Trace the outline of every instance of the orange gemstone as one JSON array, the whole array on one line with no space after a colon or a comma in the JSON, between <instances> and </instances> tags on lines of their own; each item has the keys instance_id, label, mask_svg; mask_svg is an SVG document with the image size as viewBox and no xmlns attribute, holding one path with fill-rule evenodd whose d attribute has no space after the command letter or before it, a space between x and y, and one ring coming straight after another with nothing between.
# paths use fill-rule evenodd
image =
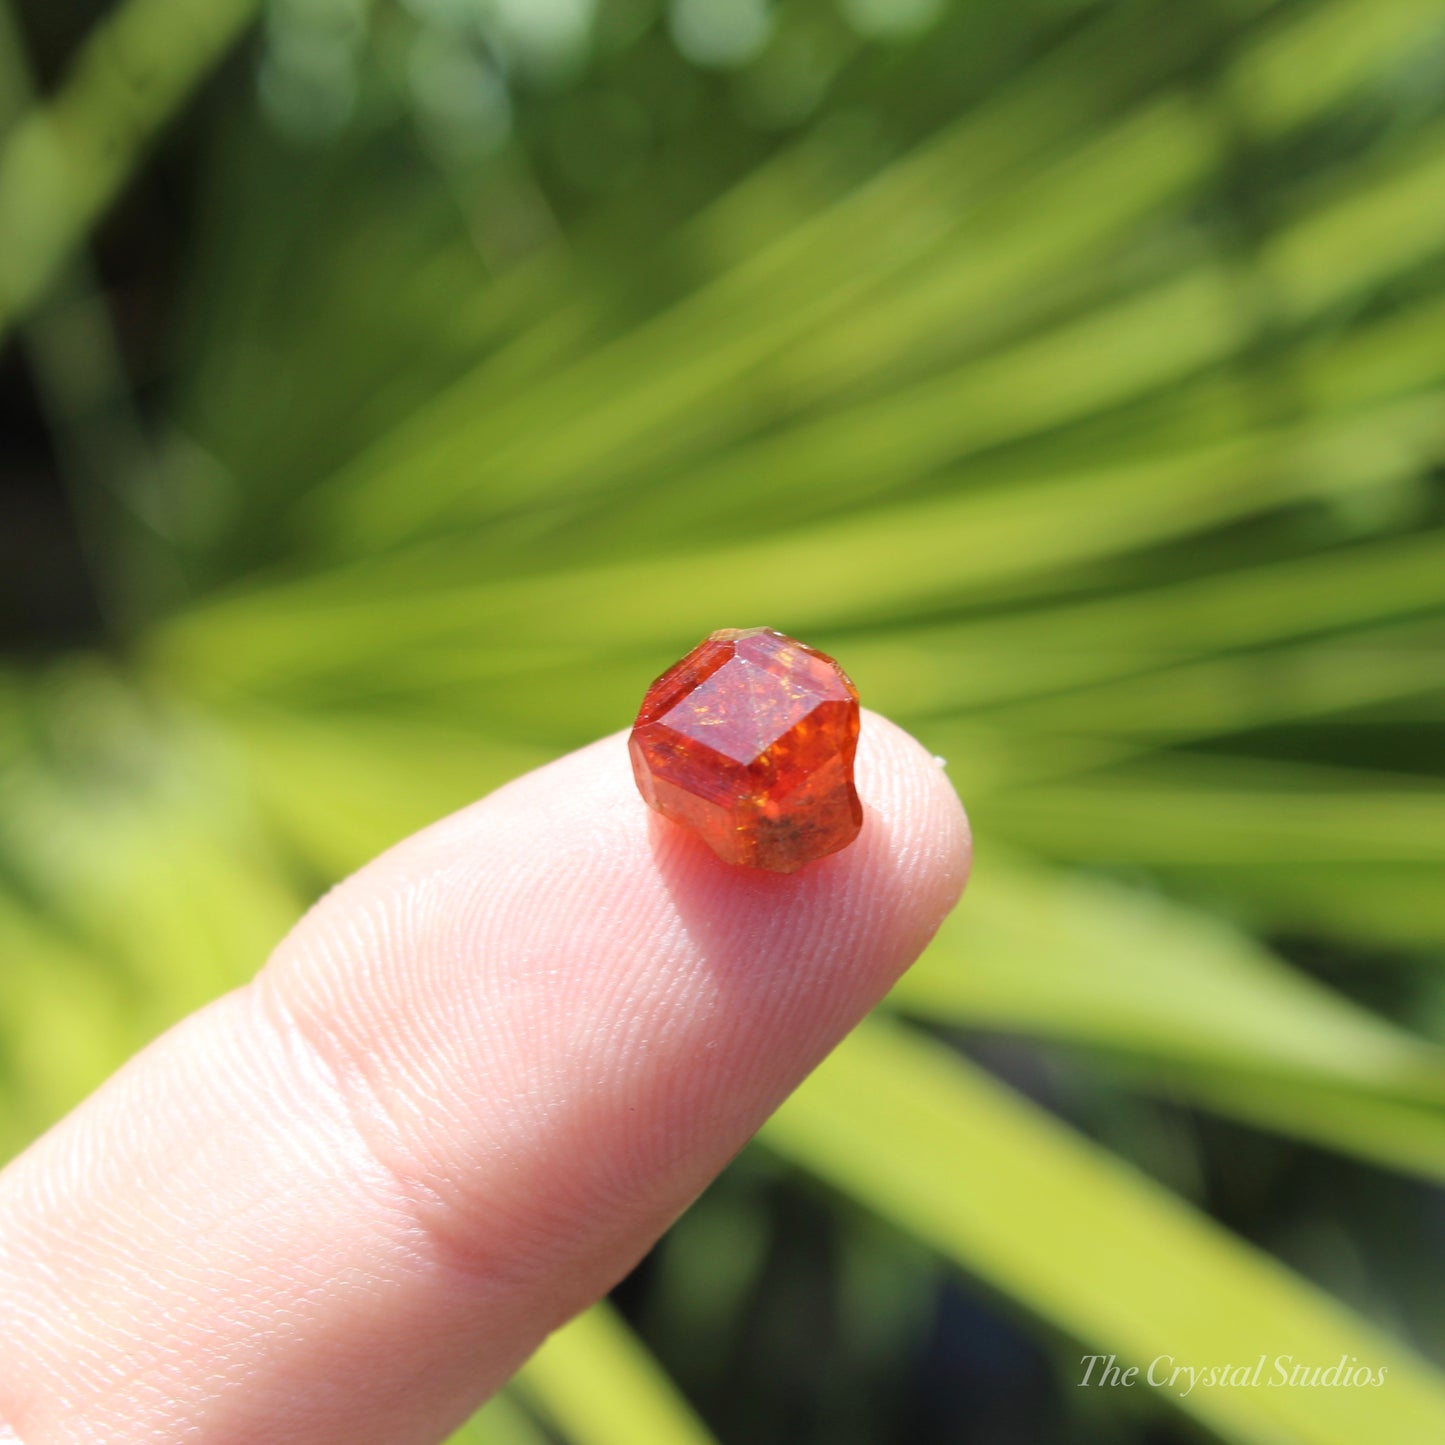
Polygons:
<instances>
[{"instance_id":1,"label":"orange gemstone","mask_svg":"<svg viewBox=\"0 0 1445 1445\"><path fill-rule=\"evenodd\" d=\"M724 861L785 873L847 846L861 830L862 811L852 778L859 724L859 704L854 685L833 659L770 628L718 630L666 672L648 690L630 736L630 752L637 785L647 803L663 815L694 830Z\"/></svg>"}]
</instances>

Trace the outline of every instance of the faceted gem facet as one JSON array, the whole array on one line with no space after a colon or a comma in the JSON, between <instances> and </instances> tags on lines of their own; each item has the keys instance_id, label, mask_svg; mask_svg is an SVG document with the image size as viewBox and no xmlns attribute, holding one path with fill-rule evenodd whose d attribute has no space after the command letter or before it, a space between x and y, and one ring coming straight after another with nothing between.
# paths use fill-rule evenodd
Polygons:
<instances>
[{"instance_id":1,"label":"faceted gem facet","mask_svg":"<svg viewBox=\"0 0 1445 1445\"><path fill-rule=\"evenodd\" d=\"M631 761L641 796L658 812L694 830L724 861L785 873L848 845L861 829L862 811L852 778L859 724L858 694L835 660L770 628L718 630L661 676L647 692L630 736Z\"/></svg>"}]
</instances>

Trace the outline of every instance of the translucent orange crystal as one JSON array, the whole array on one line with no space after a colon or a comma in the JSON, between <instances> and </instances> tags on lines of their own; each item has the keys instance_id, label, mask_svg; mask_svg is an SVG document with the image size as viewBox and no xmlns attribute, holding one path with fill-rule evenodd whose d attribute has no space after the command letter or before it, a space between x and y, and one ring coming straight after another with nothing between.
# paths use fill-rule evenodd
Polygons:
<instances>
[{"instance_id":1,"label":"translucent orange crystal","mask_svg":"<svg viewBox=\"0 0 1445 1445\"><path fill-rule=\"evenodd\" d=\"M851 681L833 659L770 628L717 630L658 679L647 692L630 737L630 753L638 787L650 807L695 831L724 861L785 873L847 846L861 830L862 811L852 777L859 726L858 695Z\"/></svg>"}]
</instances>

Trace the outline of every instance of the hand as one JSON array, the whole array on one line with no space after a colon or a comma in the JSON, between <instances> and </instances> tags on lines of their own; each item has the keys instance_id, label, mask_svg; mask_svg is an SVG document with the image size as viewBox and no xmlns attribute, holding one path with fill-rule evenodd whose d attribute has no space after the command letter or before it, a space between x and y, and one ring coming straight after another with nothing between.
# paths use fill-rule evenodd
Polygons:
<instances>
[{"instance_id":1,"label":"hand","mask_svg":"<svg viewBox=\"0 0 1445 1445\"><path fill-rule=\"evenodd\" d=\"M970 854L964 813L936 761L887 720L866 713L856 767L866 822L855 844L788 877L732 868L641 803L619 734L546 766L400 844L326 896L299 924L254 981L171 1029L0 1176L0 1420L27 1445L151 1442L431 1442L443 1438L509 1376L548 1333L611 1287L919 953L962 890Z\"/></svg>"}]
</instances>

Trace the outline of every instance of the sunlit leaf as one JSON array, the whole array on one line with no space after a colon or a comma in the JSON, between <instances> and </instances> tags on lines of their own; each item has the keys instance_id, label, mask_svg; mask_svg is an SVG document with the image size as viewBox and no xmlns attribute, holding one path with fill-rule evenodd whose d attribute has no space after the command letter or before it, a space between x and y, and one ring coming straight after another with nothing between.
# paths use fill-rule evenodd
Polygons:
<instances>
[{"instance_id":1,"label":"sunlit leaf","mask_svg":"<svg viewBox=\"0 0 1445 1445\"><path fill-rule=\"evenodd\" d=\"M1198 761L1182 774L1176 764L1116 771L1093 778L1010 793L1006 810L987 808L1013 840L1043 844L1056 855L1095 861L1179 865L1370 862L1439 865L1445 861L1445 791L1430 781L1303 767L1270 769L1267 778L1258 763L1234 762L1212 765Z\"/></svg>"},{"instance_id":2,"label":"sunlit leaf","mask_svg":"<svg viewBox=\"0 0 1445 1445\"><path fill-rule=\"evenodd\" d=\"M1272 1445L1285 1439L1317 1445L1354 1445L1374 1432L1402 1445L1428 1445L1445 1432L1445 1379L1405 1345L1376 1330L1321 1291L1198 1214L1168 1192L996 1083L939 1044L876 1022L858 1031L783 1108L763 1134L768 1142L1071 1334L1081 1355L1112 1352L1145 1369L1157 1359L1223 1367L1265 1363L1260 1385L1158 1393L1230 1439ZM1323 1390L1268 1387L1280 1356L1323 1367L1345 1359L1387 1372L1385 1388Z\"/></svg>"},{"instance_id":3,"label":"sunlit leaf","mask_svg":"<svg viewBox=\"0 0 1445 1445\"><path fill-rule=\"evenodd\" d=\"M447 1445L551 1445L549 1436L521 1405L513 1389L497 1395L461 1428L450 1436Z\"/></svg>"},{"instance_id":4,"label":"sunlit leaf","mask_svg":"<svg viewBox=\"0 0 1445 1445\"><path fill-rule=\"evenodd\" d=\"M1152 1086L1380 1161L1445 1178L1445 1053L1300 975L1229 925L1137 888L1040 869L992 850L981 857L966 908L945 923L931 947L890 996L895 1007L937 1023L1006 1030L1114 1051L1141 1063L1135 1077Z\"/></svg>"},{"instance_id":5,"label":"sunlit leaf","mask_svg":"<svg viewBox=\"0 0 1445 1445\"><path fill-rule=\"evenodd\" d=\"M94 32L57 96L24 116L0 146L0 336L18 318L127 179L144 146L253 17L259 0L126 0Z\"/></svg>"},{"instance_id":6,"label":"sunlit leaf","mask_svg":"<svg viewBox=\"0 0 1445 1445\"><path fill-rule=\"evenodd\" d=\"M708 1445L712 1437L642 1345L610 1307L600 1303L549 1338L517 1376L518 1387L574 1445L633 1445L641 1439L656 1445Z\"/></svg>"}]
</instances>

